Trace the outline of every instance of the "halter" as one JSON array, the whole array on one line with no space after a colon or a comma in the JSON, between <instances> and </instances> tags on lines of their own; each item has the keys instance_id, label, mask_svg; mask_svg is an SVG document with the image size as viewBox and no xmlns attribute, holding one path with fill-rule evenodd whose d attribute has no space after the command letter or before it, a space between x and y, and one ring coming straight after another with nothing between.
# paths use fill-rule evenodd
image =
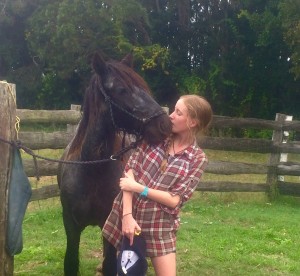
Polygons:
<instances>
[{"instance_id":1,"label":"halter","mask_svg":"<svg viewBox=\"0 0 300 276\"><path fill-rule=\"evenodd\" d=\"M125 134L127 131L125 129L118 126L117 125L114 119L113 111L112 109L112 105L114 106L126 114L138 121L141 122L141 127L139 131L138 132L134 130L133 131L134 133L138 138L140 140L142 135L141 134L146 124L150 122L153 119L166 113L163 109L156 113L146 118L140 118L133 114L129 112L121 106L114 102L105 92L103 87L102 86L100 90L104 98L106 103L108 103L110 112L111 119L113 123L114 128L123 131Z\"/></svg>"}]
</instances>

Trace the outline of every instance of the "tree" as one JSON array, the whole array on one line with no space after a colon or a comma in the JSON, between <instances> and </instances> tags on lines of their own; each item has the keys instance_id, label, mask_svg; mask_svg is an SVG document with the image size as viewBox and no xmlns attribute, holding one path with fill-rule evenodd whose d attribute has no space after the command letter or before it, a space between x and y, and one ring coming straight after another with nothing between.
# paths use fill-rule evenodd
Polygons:
<instances>
[{"instance_id":1,"label":"tree","mask_svg":"<svg viewBox=\"0 0 300 276\"><path fill-rule=\"evenodd\" d=\"M291 71L295 76L298 80L300 77L300 1L286 0L280 3L279 7L280 11L281 21L282 27L284 31L284 38L291 50L291 55L289 58L292 64Z\"/></svg>"},{"instance_id":2,"label":"tree","mask_svg":"<svg viewBox=\"0 0 300 276\"><path fill-rule=\"evenodd\" d=\"M146 11L136 0L121 1L101 1L87 0L83 1L79 0L73 1L63 0L65 1L54 1L36 10L28 22L26 35L32 56L36 56L43 68L43 73L48 76L43 80L44 87L44 93L40 93L38 100L44 104L49 102L49 96L52 100L57 99L60 104L71 99L78 101L83 90L90 75L89 64L89 56L100 49L107 57L112 58L119 59L129 52L141 48L149 46L150 42L150 38L148 32L148 20ZM60 97L54 97L50 90L63 82L66 84L63 90L59 92ZM143 51L139 51L141 63L149 53L153 52L157 46L153 45L155 47L148 47L144 56L140 56ZM74 97L70 97L70 93L73 93Z\"/></svg>"},{"instance_id":3,"label":"tree","mask_svg":"<svg viewBox=\"0 0 300 276\"><path fill-rule=\"evenodd\" d=\"M72 2L65 0L63 1L53 1L35 12L29 21L27 27L26 37L32 53L38 56L46 68L50 68L55 71L63 78L71 77L72 74L87 70L87 57L93 52L100 48L108 55L115 55L114 49L117 42L116 38L117 33L108 11L108 6L100 2L91 0L81 1L77 0Z\"/></svg>"},{"instance_id":4,"label":"tree","mask_svg":"<svg viewBox=\"0 0 300 276\"><path fill-rule=\"evenodd\" d=\"M267 118L274 118L276 112L288 112L295 111L293 104L286 105L290 100L297 97L295 89L297 85L289 71L290 66L288 59L290 52L283 38L283 32L279 15L279 5L280 1L274 0L272 1L261 1L256 7L244 5L240 10L238 18L246 24L248 31L243 33L245 43L244 44L245 53L244 58L244 67L239 69L243 72L237 82L238 84L235 95L237 95L235 105L240 107L235 113L248 116ZM233 74L238 77L238 71ZM240 98L238 92L243 92ZM238 54L240 58L244 55Z\"/></svg>"},{"instance_id":5,"label":"tree","mask_svg":"<svg viewBox=\"0 0 300 276\"><path fill-rule=\"evenodd\" d=\"M0 73L1 77L17 83L18 98L23 106L55 108L67 107L71 103L81 102L83 91L90 76L89 59L90 54L99 49L109 58L120 59L131 50L134 54L136 68L148 82L157 100L162 104L172 105L181 93L196 93L207 97L217 114L269 118L273 119L276 112L299 114L297 103L299 99L299 52L299 1L285 0L158 0L154 1L140 0L108 0L104 1L88 0L56 0L50 1L20 0L0 1L1 8L0 27Z\"/></svg>"},{"instance_id":6,"label":"tree","mask_svg":"<svg viewBox=\"0 0 300 276\"><path fill-rule=\"evenodd\" d=\"M30 17L37 6L36 1L30 0L15 0L9 1L5 0L0 2L0 42L1 40L0 49L0 79L5 79L10 82L17 84L17 92L18 106L21 107L26 104L30 105L34 100L34 93L39 87L39 80L41 73L38 67L34 63L28 52L27 44L25 38L25 26L27 18Z\"/></svg>"}]
</instances>

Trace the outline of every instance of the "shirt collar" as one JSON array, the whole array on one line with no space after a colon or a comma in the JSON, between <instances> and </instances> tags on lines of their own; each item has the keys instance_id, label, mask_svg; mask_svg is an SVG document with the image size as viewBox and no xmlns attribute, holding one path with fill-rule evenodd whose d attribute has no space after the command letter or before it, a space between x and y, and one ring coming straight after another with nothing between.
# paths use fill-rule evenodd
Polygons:
<instances>
[{"instance_id":1,"label":"shirt collar","mask_svg":"<svg viewBox=\"0 0 300 276\"><path fill-rule=\"evenodd\" d=\"M178 155L176 154L175 156L181 155L185 155L189 160L191 160L195 158L195 153L199 147L198 146L196 139L194 142L180 153Z\"/></svg>"}]
</instances>

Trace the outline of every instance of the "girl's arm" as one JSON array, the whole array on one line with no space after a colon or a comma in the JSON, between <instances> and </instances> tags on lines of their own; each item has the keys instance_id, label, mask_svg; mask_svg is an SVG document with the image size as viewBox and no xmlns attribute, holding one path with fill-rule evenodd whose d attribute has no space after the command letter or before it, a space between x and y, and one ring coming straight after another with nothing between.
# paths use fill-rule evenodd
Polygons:
<instances>
[{"instance_id":1,"label":"girl's arm","mask_svg":"<svg viewBox=\"0 0 300 276\"><path fill-rule=\"evenodd\" d=\"M132 192L124 191L123 192L123 217L128 215L132 213L132 199L133 195ZM127 173L130 177L134 179L133 171L130 169Z\"/></svg>"},{"instance_id":2,"label":"girl's arm","mask_svg":"<svg viewBox=\"0 0 300 276\"><path fill-rule=\"evenodd\" d=\"M120 179L120 186L121 190L129 192L142 193L144 190L147 191L147 197L152 200L171 208L174 208L179 204L180 200L180 196L178 195L172 195L168 192L149 188L147 186L147 188L141 184L135 181L133 174L127 173L125 173L125 177Z\"/></svg>"},{"instance_id":3,"label":"girl's arm","mask_svg":"<svg viewBox=\"0 0 300 276\"><path fill-rule=\"evenodd\" d=\"M132 203L133 193L129 191L123 191L123 204L122 225L122 233L128 237L130 241L130 245L132 245L135 232L140 232L141 230L140 226L139 226L135 220L132 215ZM134 180L133 172L130 169L127 174L131 176Z\"/></svg>"}]
</instances>

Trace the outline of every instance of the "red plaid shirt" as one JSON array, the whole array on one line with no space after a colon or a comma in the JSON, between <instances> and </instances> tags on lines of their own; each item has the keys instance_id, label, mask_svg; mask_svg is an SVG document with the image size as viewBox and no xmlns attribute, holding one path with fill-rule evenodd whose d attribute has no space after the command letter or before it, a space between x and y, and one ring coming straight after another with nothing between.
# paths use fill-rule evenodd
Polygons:
<instances>
[{"instance_id":1,"label":"red plaid shirt","mask_svg":"<svg viewBox=\"0 0 300 276\"><path fill-rule=\"evenodd\" d=\"M141 228L147 244L147 254L149 257L165 255L176 250L176 232L179 227L179 213L180 209L185 202L190 199L197 186L205 168L208 162L207 158L204 152L198 147L196 143L190 146L180 153L173 156L169 155L166 170L162 173L160 166L165 154L166 145L163 143L158 146L141 146L132 154L125 168L125 171L132 169L137 182L150 188L166 191L173 195L180 195L180 202L176 208L171 208L134 193L133 202L133 216ZM122 191L114 201L112 210L104 226L103 231L103 236L119 250L122 238Z\"/></svg>"}]
</instances>

